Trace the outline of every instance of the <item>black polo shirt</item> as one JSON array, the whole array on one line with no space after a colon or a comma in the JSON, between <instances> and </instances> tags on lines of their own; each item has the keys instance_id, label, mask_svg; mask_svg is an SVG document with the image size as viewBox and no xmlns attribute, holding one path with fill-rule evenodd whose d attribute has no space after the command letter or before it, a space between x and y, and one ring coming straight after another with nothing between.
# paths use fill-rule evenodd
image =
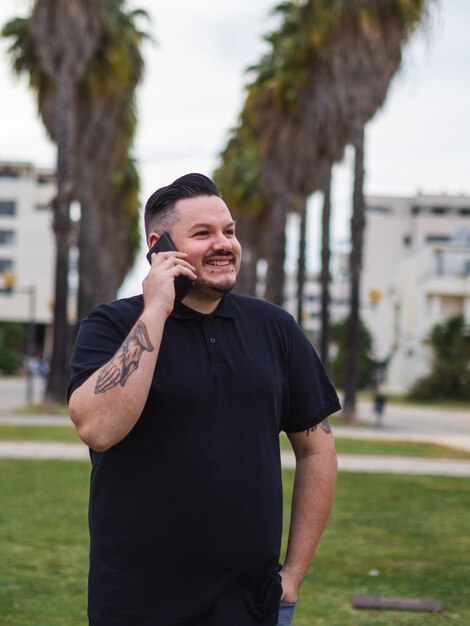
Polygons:
<instances>
[{"instance_id":1,"label":"black polo shirt","mask_svg":"<svg viewBox=\"0 0 470 626\"><path fill-rule=\"evenodd\" d=\"M167 320L149 396L141 416L127 438L103 453L91 452L92 468L89 517L90 535L89 617L91 625L122 626L276 626L281 587L278 571L282 526L282 496L279 431L296 432L306 430L340 408L337 396L313 348L293 318L282 309L264 301L235 294L227 294L213 315L201 315L181 303ZM98 307L82 322L71 362L73 372L68 395L114 355L143 310L143 297L137 296Z\"/></svg>"}]
</instances>

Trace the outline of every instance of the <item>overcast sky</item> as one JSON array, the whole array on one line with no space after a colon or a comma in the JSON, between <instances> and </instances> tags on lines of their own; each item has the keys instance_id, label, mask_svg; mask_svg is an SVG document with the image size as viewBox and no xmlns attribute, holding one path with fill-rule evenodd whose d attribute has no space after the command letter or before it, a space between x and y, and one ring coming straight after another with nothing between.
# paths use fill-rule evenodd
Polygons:
<instances>
[{"instance_id":1,"label":"overcast sky","mask_svg":"<svg viewBox=\"0 0 470 626\"><path fill-rule=\"evenodd\" d=\"M130 6L145 8L151 17L149 29L156 43L145 44L146 73L138 97L139 126L135 149L142 182L142 204L155 189L190 171L212 173L230 128L235 125L243 100L243 87L247 80L244 70L259 59L266 47L261 37L273 28L275 23L268 15L277 0L238 0L232 3L215 0L132 0ZM366 192L370 194L470 193L470 3L462 0L437 0L427 36L416 35L407 50L402 70L393 83L386 104L366 129ZM26 160L37 166L54 166L56 149L48 140L36 113L36 105L25 80L13 77L6 54L6 42L0 44L0 82L1 104L0 127L0 160ZM334 190L334 231L336 241L347 239L352 155L349 151L343 164L336 167ZM30 0L0 0L0 23L29 11ZM138 292L147 266L144 260L137 264L125 286L124 293ZM318 212L312 211L310 230L310 257L314 265L318 255Z\"/></svg>"}]
</instances>

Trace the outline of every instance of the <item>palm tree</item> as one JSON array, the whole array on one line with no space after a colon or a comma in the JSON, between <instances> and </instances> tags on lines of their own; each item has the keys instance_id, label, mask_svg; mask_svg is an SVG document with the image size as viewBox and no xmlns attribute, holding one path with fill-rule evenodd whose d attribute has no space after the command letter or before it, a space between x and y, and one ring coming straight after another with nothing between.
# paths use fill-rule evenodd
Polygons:
<instances>
[{"instance_id":1,"label":"palm tree","mask_svg":"<svg viewBox=\"0 0 470 626\"><path fill-rule=\"evenodd\" d=\"M53 345L50 372L47 385L46 398L51 401L63 401L67 379L67 364L68 328L67 313L70 227L69 208L74 193L75 157L77 125L76 96L78 84L82 77L99 38L104 0L36 0L31 16L28 20L20 21L16 20L16 24L27 38L25 49L28 56L24 59L25 65L31 64L34 56L36 69L31 77L32 83L53 86L55 93L54 107L50 114L50 126L57 145L57 164L56 171L57 193L53 203L56 252ZM17 55L21 47L18 40L12 50L16 69L21 68L22 61ZM9 36L14 23L4 28L4 34Z\"/></svg>"},{"instance_id":2,"label":"palm tree","mask_svg":"<svg viewBox=\"0 0 470 626\"><path fill-rule=\"evenodd\" d=\"M299 325L303 326L304 320L304 291L306 280L306 259L307 225L308 217L307 198L303 198L299 199L299 214L300 218L299 227L298 255L297 268L297 320Z\"/></svg>"},{"instance_id":3,"label":"palm tree","mask_svg":"<svg viewBox=\"0 0 470 626\"><path fill-rule=\"evenodd\" d=\"M330 233L331 217L331 191L332 163L325 159L322 171L322 184L323 198L322 221L320 282L321 288L321 326L320 349L320 356L323 363L327 366L329 361L330 325L330 307L331 297L330 293L331 275L330 266L331 252L330 243L331 237Z\"/></svg>"},{"instance_id":4,"label":"palm tree","mask_svg":"<svg viewBox=\"0 0 470 626\"><path fill-rule=\"evenodd\" d=\"M362 267L362 249L366 220L363 191L364 177L364 127L385 101L392 78L400 67L403 48L410 36L426 16L431 1L421 0L370 0L362 3L346 3L347 20L337 25L336 42L331 49L331 62L335 77L335 97L343 119L349 118L349 140L355 148L355 176L351 225L350 284L350 313L347 328L347 346L343 419L347 423L355 421L355 398L356 394L360 330L359 310L360 306L360 279Z\"/></svg>"},{"instance_id":5,"label":"palm tree","mask_svg":"<svg viewBox=\"0 0 470 626\"><path fill-rule=\"evenodd\" d=\"M264 240L263 235L266 231L267 209L260 183L260 157L258 147L251 132L249 125L240 123L238 127L231 131L226 147L220 154L218 166L213 174L214 180L222 191L226 202L237 221L237 234L243 246L242 265L237 281L237 290L248 295L256 295L258 278L257 273L257 265L259 260L264 257Z\"/></svg>"},{"instance_id":6,"label":"palm tree","mask_svg":"<svg viewBox=\"0 0 470 626\"><path fill-rule=\"evenodd\" d=\"M347 138L344 126L338 119L337 110L328 100L330 74L329 69L321 54L330 23L325 17L326 12L325 3L303 3L285 2L276 8L284 16L280 29L267 38L272 47L270 51L255 68L258 74L249 87L245 107L245 116L256 130L261 148L263 192L269 199L271 220L271 236L266 297L281 305L284 279L283 256L285 241L285 228L287 211L292 211L296 196L305 198L323 186L322 170L324 161L331 163L342 158Z\"/></svg>"},{"instance_id":7,"label":"palm tree","mask_svg":"<svg viewBox=\"0 0 470 626\"><path fill-rule=\"evenodd\" d=\"M81 215L79 231L79 274L78 321L95 306L104 301L115 299L117 291L134 260L139 244L139 179L130 153L137 123L135 109L135 90L143 75L143 61L140 49L145 34L136 27L137 18L146 15L142 10L126 12L124 0L111 0L104 14L102 35L78 93L80 135L77 142L78 162L76 180L77 196L81 205ZM96 251L99 251L99 272L96 263Z\"/></svg>"},{"instance_id":8,"label":"palm tree","mask_svg":"<svg viewBox=\"0 0 470 626\"><path fill-rule=\"evenodd\" d=\"M360 303L360 280L362 268L362 256L364 231L366 222L365 211L365 205L363 193L364 177L364 127L359 125L354 138L355 159L354 176L353 207L351 222L350 282L350 310L346 328L344 396L343 420L347 422L355 422L355 396L358 385L358 372L361 336Z\"/></svg>"},{"instance_id":9,"label":"palm tree","mask_svg":"<svg viewBox=\"0 0 470 626\"><path fill-rule=\"evenodd\" d=\"M132 23L140 11L125 13L123 0L102 0L104 9L99 18L100 29L93 54L88 58L84 74L74 84L74 100L69 114L72 118L73 149L69 150L76 159L72 166L68 165L67 202L72 196L80 199L82 212L80 242L82 246L81 259L93 259L93 264L81 268L83 283L89 285L92 272L94 289L91 294L82 287L78 290L89 298L80 297L80 316L104 294L104 299L112 299L132 261L139 244L138 225L138 197L139 183L135 165L129 154L136 123L133 95L135 87L142 74L142 61L138 48L143 35ZM58 106L59 90L54 77L46 71L39 61L37 44L32 34L32 17L13 20L4 27L2 35L14 38L10 50L15 71L29 73L31 86L37 93L40 113L50 135L58 144L59 136L55 113ZM59 284L64 290L64 279L68 274L69 218L63 201L61 206L58 249L63 260L60 267ZM54 376L54 388L62 401L66 376L65 357L61 375ZM64 329L62 345L64 355L67 348ZM55 326L60 326L60 319L55 315ZM60 301L65 312L65 303L56 298L56 304ZM71 1L70 11L75 7L76 3ZM60 378L62 385L58 384L56 378ZM61 352L58 345L54 352ZM112 254L115 262L109 261Z\"/></svg>"},{"instance_id":10,"label":"palm tree","mask_svg":"<svg viewBox=\"0 0 470 626\"><path fill-rule=\"evenodd\" d=\"M281 28L269 38L273 48L257 68L258 76L249 88L245 106L258 133L267 188L274 190L273 214L275 230L273 252L277 258L277 272L282 272L281 263L282 230L285 224L281 218L282 210L287 211L290 193L309 194L322 187L326 190L325 199L324 233L328 232L329 212L328 191L329 183L321 182L322 163L333 163L342 157L346 144L351 143L355 146L357 159L353 226L354 253L351 257L352 309L349 327L351 355L344 415L349 420L354 416L355 379L358 311L353 308L360 306L358 297L364 223L363 186L363 130L365 125L383 104L392 78L400 65L402 48L422 19L431 0L310 0L303 3L285 2L278 8L285 16ZM323 336L326 344L328 320L326 310L329 300L327 289L329 269L325 266L322 271L323 281ZM324 234L323 259L327 265L329 256Z\"/></svg>"}]
</instances>

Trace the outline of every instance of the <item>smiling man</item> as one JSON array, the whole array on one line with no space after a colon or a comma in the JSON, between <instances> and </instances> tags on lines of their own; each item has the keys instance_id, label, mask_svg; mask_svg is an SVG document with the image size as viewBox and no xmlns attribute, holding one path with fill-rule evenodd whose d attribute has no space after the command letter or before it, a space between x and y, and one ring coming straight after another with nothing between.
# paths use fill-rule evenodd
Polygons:
<instances>
[{"instance_id":1,"label":"smiling man","mask_svg":"<svg viewBox=\"0 0 470 626\"><path fill-rule=\"evenodd\" d=\"M271 626L291 624L300 588L310 565L332 503L336 474L336 455L327 417L340 408L336 394L313 348L291 316L282 309L264 301L232 293L240 266L241 251L232 217L213 181L200 174L189 174L156 191L147 202L144 216L149 249L167 232L177 250L151 254L151 268L143 283L143 294L99 306L82 322L71 362L72 376L69 388L69 410L80 437L89 445L92 463L89 516L90 533L89 618L90 626ZM279 562L283 512L279 436L281 429L287 433L296 457L296 471L287 554L282 567ZM194 283L180 304L175 305L175 278L185 276Z\"/></svg>"}]
</instances>

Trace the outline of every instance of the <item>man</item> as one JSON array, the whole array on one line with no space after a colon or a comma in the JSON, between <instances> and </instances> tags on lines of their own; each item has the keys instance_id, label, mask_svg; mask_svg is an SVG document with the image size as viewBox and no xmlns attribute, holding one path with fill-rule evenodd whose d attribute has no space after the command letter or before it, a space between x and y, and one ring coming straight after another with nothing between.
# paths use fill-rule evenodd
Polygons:
<instances>
[{"instance_id":1,"label":"man","mask_svg":"<svg viewBox=\"0 0 470 626\"><path fill-rule=\"evenodd\" d=\"M326 417L340 408L338 398L313 349L292 317L280 308L261 300L231 293L240 267L241 250L230 213L213 181L200 174L189 174L156 191L146 203L145 217L148 248L168 231L178 251L152 254L150 271L143 282L143 294L98 307L82 322L71 363L73 371L69 389L69 412L81 438L91 448L89 618L91 626L273 626L290 623L300 588L329 513L336 479L336 460L333 440ZM286 430L297 459L288 551L284 565L279 566L282 519L282 500L279 431ZM181 304L174 307L174 278L181 275L196 282Z\"/></svg>"}]
</instances>

